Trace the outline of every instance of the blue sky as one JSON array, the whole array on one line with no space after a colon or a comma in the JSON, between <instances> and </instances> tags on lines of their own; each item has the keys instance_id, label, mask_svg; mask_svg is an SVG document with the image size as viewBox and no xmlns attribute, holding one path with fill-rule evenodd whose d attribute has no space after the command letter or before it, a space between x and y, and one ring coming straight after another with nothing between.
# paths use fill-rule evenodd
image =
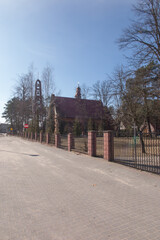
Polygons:
<instances>
[{"instance_id":1,"label":"blue sky","mask_svg":"<svg viewBox=\"0 0 160 240\"><path fill-rule=\"evenodd\" d=\"M0 116L3 111L4 105L12 96L12 91L16 82L17 76L22 73L26 73L30 64L33 63L37 73L41 73L43 68L48 63L54 67L54 75L56 86L61 91L61 95L71 97L75 96L75 89L79 81L81 86L84 83L90 87L98 80L105 80L107 74L111 74L116 66L125 63L124 52L120 51L116 42L117 38L121 35L123 29L129 25L129 19L133 17L131 9L136 0L13 0L0 0L0 51L1 55L0 60ZM0 123L5 120L0 117Z\"/></svg>"}]
</instances>

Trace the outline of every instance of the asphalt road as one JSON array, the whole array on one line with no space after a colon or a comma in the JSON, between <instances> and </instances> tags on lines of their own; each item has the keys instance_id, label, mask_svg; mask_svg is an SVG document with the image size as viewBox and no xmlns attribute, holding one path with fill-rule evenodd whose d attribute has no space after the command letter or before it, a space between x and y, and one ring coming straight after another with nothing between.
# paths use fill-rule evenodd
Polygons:
<instances>
[{"instance_id":1,"label":"asphalt road","mask_svg":"<svg viewBox=\"0 0 160 240\"><path fill-rule=\"evenodd\" d=\"M77 154L52 147L14 137L0 136L0 240L160 240L160 176L136 170L114 163L109 163L102 159L98 158L93 158L83 155Z\"/></svg>"}]
</instances>

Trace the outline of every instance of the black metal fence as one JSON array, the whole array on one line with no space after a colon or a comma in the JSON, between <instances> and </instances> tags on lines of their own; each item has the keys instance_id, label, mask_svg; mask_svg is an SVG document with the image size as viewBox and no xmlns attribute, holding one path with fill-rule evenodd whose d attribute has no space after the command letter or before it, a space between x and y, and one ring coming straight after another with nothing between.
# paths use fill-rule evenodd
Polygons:
<instances>
[{"instance_id":1,"label":"black metal fence","mask_svg":"<svg viewBox=\"0 0 160 240\"><path fill-rule=\"evenodd\" d=\"M86 136L80 136L78 137L74 136L74 149L73 149L74 151L86 154L88 153L88 137Z\"/></svg>"},{"instance_id":2,"label":"black metal fence","mask_svg":"<svg viewBox=\"0 0 160 240\"><path fill-rule=\"evenodd\" d=\"M96 156L98 157L102 157L103 159L104 155L104 142L103 133L97 133L96 140Z\"/></svg>"},{"instance_id":3,"label":"black metal fence","mask_svg":"<svg viewBox=\"0 0 160 240\"><path fill-rule=\"evenodd\" d=\"M41 134L37 133L37 141L40 141L40 135Z\"/></svg>"},{"instance_id":4,"label":"black metal fence","mask_svg":"<svg viewBox=\"0 0 160 240\"><path fill-rule=\"evenodd\" d=\"M63 149L68 150L68 136L66 135L61 135L60 146L59 147Z\"/></svg>"},{"instance_id":5,"label":"black metal fence","mask_svg":"<svg viewBox=\"0 0 160 240\"><path fill-rule=\"evenodd\" d=\"M35 133L33 131L32 136L32 140L35 140Z\"/></svg>"},{"instance_id":6,"label":"black metal fence","mask_svg":"<svg viewBox=\"0 0 160 240\"><path fill-rule=\"evenodd\" d=\"M42 142L45 143L46 141L46 134L44 133L42 133Z\"/></svg>"},{"instance_id":7,"label":"black metal fence","mask_svg":"<svg viewBox=\"0 0 160 240\"><path fill-rule=\"evenodd\" d=\"M147 171L154 173L160 174L160 136L157 136L157 134L152 134L151 136L148 134L143 134L139 132L134 135L130 136L132 135L121 137L115 137L114 140L114 161L122 164L142 170Z\"/></svg>"},{"instance_id":8,"label":"black metal fence","mask_svg":"<svg viewBox=\"0 0 160 240\"><path fill-rule=\"evenodd\" d=\"M52 145L55 145L55 134L49 134L48 137L48 143Z\"/></svg>"}]
</instances>

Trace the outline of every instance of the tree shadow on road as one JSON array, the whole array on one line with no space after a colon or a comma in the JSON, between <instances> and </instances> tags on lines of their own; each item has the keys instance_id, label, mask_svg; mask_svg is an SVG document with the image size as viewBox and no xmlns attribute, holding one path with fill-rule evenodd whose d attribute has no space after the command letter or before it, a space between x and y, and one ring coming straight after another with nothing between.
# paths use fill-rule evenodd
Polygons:
<instances>
[{"instance_id":1,"label":"tree shadow on road","mask_svg":"<svg viewBox=\"0 0 160 240\"><path fill-rule=\"evenodd\" d=\"M14 153L22 155L27 155L28 156L35 157L40 156L36 154L32 154L22 153L12 151L0 150L0 152L3 152Z\"/></svg>"}]
</instances>

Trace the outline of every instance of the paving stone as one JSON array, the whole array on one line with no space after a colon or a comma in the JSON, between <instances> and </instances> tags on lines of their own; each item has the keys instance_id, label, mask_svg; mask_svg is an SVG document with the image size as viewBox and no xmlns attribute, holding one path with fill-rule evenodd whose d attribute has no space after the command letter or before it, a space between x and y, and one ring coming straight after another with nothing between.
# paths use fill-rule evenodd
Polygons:
<instances>
[{"instance_id":1,"label":"paving stone","mask_svg":"<svg viewBox=\"0 0 160 240\"><path fill-rule=\"evenodd\" d=\"M159 202L160 196L160 176L140 171L100 159L65 151L57 148L34 142L29 141L14 137L0 137L0 144L0 240L96 240L156 240L160 239L160 206Z\"/></svg>"}]
</instances>

